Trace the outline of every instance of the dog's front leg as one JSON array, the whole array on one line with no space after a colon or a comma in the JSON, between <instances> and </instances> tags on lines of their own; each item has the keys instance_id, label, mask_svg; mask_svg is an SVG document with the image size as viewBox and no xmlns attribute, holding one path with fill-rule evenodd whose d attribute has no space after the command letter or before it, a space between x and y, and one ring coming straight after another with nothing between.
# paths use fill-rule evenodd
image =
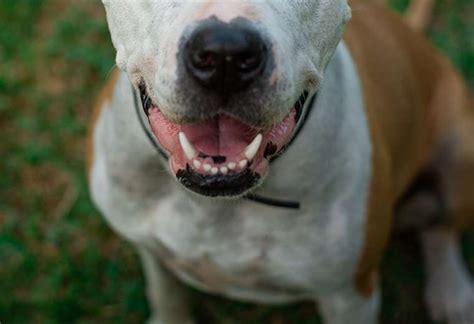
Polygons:
<instances>
[{"instance_id":1,"label":"dog's front leg","mask_svg":"<svg viewBox=\"0 0 474 324\"><path fill-rule=\"evenodd\" d=\"M318 300L321 314L325 324L345 324L349 323L354 324L374 324L378 322L378 314L380 302L380 292L378 288L370 297L362 297L353 287L348 287L320 297Z\"/></svg>"},{"instance_id":2,"label":"dog's front leg","mask_svg":"<svg viewBox=\"0 0 474 324\"><path fill-rule=\"evenodd\" d=\"M445 321L450 324L470 324L474 323L474 287L471 277L462 257L459 239L459 233L452 228L446 227L437 227L424 230L421 235L422 249L426 268L427 286L425 292L425 297L429 313L434 321Z\"/></svg>"},{"instance_id":3,"label":"dog's front leg","mask_svg":"<svg viewBox=\"0 0 474 324\"><path fill-rule=\"evenodd\" d=\"M139 253L142 260L145 276L147 288L148 301L150 306L151 316L148 322L150 324L190 324L195 322L192 319L186 289L182 283L165 269L164 269L155 255L146 249L140 248Z\"/></svg>"}]
</instances>

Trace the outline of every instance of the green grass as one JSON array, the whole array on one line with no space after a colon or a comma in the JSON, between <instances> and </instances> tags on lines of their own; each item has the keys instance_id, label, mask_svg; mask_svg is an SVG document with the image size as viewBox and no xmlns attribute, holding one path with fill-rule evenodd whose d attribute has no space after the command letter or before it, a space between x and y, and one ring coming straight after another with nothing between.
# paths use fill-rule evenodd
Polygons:
<instances>
[{"instance_id":1,"label":"green grass","mask_svg":"<svg viewBox=\"0 0 474 324\"><path fill-rule=\"evenodd\" d=\"M1 0L0 6L0 172L0 323L133 323L142 321L149 315L144 295L144 283L138 259L132 247L115 236L104 222L89 199L84 174L85 133L94 98L114 64L114 52L111 45L102 8L98 1L34 0ZM383 323L427 323L421 300L423 273L415 241L410 236L394 240L387 253L383 266L384 305L382 315ZM439 2L430 35L433 42L450 56L453 61L463 72L470 84L474 86L474 5L471 0L448 0ZM312 305L292 306L277 308L262 308L229 302L214 297L196 303L196 311L206 322L231 323L318 323ZM474 237L466 236L466 255L472 265L474 258ZM406 5L406 1L393 1L393 5L401 11ZM192 292L201 300L202 294Z\"/></svg>"}]
</instances>

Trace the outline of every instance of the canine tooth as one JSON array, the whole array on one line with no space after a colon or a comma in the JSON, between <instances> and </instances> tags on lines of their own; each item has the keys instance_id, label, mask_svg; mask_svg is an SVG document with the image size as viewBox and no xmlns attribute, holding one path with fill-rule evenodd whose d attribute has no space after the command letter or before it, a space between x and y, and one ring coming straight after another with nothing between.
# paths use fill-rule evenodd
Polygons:
<instances>
[{"instance_id":1,"label":"canine tooth","mask_svg":"<svg viewBox=\"0 0 474 324\"><path fill-rule=\"evenodd\" d=\"M261 145L263 137L261 134L258 134L250 145L247 146L244 153L246 157L249 161L253 160L259 149Z\"/></svg>"},{"instance_id":2,"label":"canine tooth","mask_svg":"<svg viewBox=\"0 0 474 324\"><path fill-rule=\"evenodd\" d=\"M227 166L229 170L235 170L235 169L237 165L235 162L229 162Z\"/></svg>"},{"instance_id":3,"label":"canine tooth","mask_svg":"<svg viewBox=\"0 0 474 324\"><path fill-rule=\"evenodd\" d=\"M239 167L242 169L246 168L248 164L248 160L244 160L246 159L243 160L239 162Z\"/></svg>"},{"instance_id":4,"label":"canine tooth","mask_svg":"<svg viewBox=\"0 0 474 324\"><path fill-rule=\"evenodd\" d=\"M200 168L202 164L199 160L193 160L193 164L195 168L196 169L200 169Z\"/></svg>"},{"instance_id":5,"label":"canine tooth","mask_svg":"<svg viewBox=\"0 0 474 324\"><path fill-rule=\"evenodd\" d=\"M186 157L188 160L192 160L194 157L198 155L198 153L193 146L189 141L185 134L182 132L180 132L178 136L179 136L179 140Z\"/></svg>"},{"instance_id":6,"label":"canine tooth","mask_svg":"<svg viewBox=\"0 0 474 324\"><path fill-rule=\"evenodd\" d=\"M221 166L220 171L223 175L227 175L228 171L229 171L227 167L222 167Z\"/></svg>"},{"instance_id":7,"label":"canine tooth","mask_svg":"<svg viewBox=\"0 0 474 324\"><path fill-rule=\"evenodd\" d=\"M217 167L213 167L211 170L211 174L214 175L216 175L218 172L219 171Z\"/></svg>"},{"instance_id":8,"label":"canine tooth","mask_svg":"<svg viewBox=\"0 0 474 324\"><path fill-rule=\"evenodd\" d=\"M207 172L211 171L212 167L210 164L204 164L203 167L206 172Z\"/></svg>"}]
</instances>

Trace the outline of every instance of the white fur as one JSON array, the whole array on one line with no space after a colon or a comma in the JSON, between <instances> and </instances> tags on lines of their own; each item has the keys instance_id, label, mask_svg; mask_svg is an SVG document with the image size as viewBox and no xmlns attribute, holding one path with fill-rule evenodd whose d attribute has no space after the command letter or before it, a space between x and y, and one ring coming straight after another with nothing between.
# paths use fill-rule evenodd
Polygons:
<instances>
[{"instance_id":1,"label":"white fur","mask_svg":"<svg viewBox=\"0 0 474 324\"><path fill-rule=\"evenodd\" d=\"M259 191L267 196L301 201L301 211L274 208L241 199L233 201L198 197L190 193L177 183L144 134L134 110L130 80L135 83L142 76L151 84L152 95L169 115L180 108L173 104L173 81L175 77L175 53L179 36L193 22L191 18L203 3L175 1L111 1L104 1L114 44L117 49L117 64L129 74L122 73L110 103L103 111L95 130L95 159L92 171L91 187L93 198L113 228L143 251L150 291L159 291L158 295L150 298L153 310L160 309L166 314L155 315L158 322L179 322L182 314L174 314L176 298L166 298L171 292L165 283L157 286L156 282L168 282L167 275L161 275L161 263L184 281L204 290L243 300L271 303L308 299L320 300L327 323L347 323L342 320L351 318L351 323L367 324L375 321L378 295L365 300L355 292L352 282L363 242L367 195L371 171L371 146L359 79L352 59L345 45L339 42L343 26L350 14L346 1L325 0L305 1L242 1L253 11L266 32L274 36L279 75L277 81L283 85L276 99L268 104L271 111L282 116L293 99L295 90L309 79L319 94L307 124L298 138L279 160L271 164L269 174ZM150 273L150 255L156 257L156 278Z\"/></svg>"},{"instance_id":2,"label":"white fur","mask_svg":"<svg viewBox=\"0 0 474 324\"><path fill-rule=\"evenodd\" d=\"M277 81L276 87L279 91L266 98L265 107L275 120L281 121L300 95L303 88L317 89L322 84L324 71L340 39L344 24L350 19L350 10L345 0L315 0L293 1L284 0L258 1L240 1L237 6L233 0L231 6L225 1L141 1L109 0L104 2L113 43L117 51L117 65L128 73L132 82L136 83L142 77L148 86L150 95L165 116L175 121L185 112L181 101L176 95L180 90L176 84L177 78L177 54L181 37L189 33L200 20L213 16L228 20L232 18L230 9L235 17L242 16L255 22L257 28L272 41L276 67ZM207 8L208 3L214 4Z\"/></svg>"}]
</instances>

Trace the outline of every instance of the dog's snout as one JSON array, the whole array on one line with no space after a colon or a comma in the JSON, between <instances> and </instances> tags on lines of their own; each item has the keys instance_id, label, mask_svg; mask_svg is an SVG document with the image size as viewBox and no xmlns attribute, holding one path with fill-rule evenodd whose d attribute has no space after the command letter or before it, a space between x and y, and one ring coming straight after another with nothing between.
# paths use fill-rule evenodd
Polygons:
<instances>
[{"instance_id":1,"label":"dog's snout","mask_svg":"<svg viewBox=\"0 0 474 324\"><path fill-rule=\"evenodd\" d=\"M187 71L198 83L216 92L227 93L242 90L262 75L266 65L268 52L265 42L257 31L247 26L234 23L224 23L216 20L204 24L196 29L189 37L182 53Z\"/></svg>"}]
</instances>

